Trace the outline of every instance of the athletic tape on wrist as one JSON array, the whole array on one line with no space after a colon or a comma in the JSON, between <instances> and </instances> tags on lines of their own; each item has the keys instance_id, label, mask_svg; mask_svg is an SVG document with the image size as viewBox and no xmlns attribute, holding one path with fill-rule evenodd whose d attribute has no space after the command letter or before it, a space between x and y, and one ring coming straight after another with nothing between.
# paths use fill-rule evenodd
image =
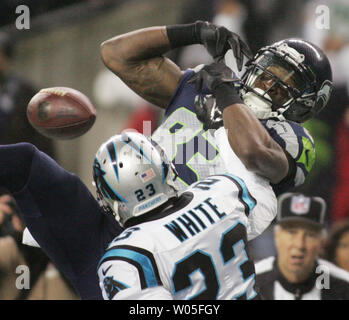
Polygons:
<instances>
[{"instance_id":1,"label":"athletic tape on wrist","mask_svg":"<svg viewBox=\"0 0 349 320\"><path fill-rule=\"evenodd\" d=\"M175 48L188 45L201 43L200 42L200 40L197 34L196 30L195 23L191 23L193 24L184 24L172 25L166 26L167 34L171 47L171 48Z\"/></svg>"}]
</instances>

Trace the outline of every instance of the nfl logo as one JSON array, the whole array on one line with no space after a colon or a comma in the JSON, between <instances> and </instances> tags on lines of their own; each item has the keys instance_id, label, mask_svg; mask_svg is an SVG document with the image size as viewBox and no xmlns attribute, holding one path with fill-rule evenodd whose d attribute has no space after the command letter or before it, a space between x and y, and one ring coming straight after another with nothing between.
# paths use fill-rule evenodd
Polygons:
<instances>
[{"instance_id":1,"label":"nfl logo","mask_svg":"<svg viewBox=\"0 0 349 320\"><path fill-rule=\"evenodd\" d=\"M300 196L296 196L292 197L291 204L291 210L293 213L301 215L309 212L310 204L310 198L307 198L301 195Z\"/></svg>"}]
</instances>

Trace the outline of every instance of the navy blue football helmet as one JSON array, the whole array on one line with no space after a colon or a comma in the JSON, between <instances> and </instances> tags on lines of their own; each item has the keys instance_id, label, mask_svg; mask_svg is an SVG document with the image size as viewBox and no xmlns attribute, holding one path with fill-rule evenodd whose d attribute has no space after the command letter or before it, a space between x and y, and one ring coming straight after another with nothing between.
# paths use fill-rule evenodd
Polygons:
<instances>
[{"instance_id":1,"label":"navy blue football helmet","mask_svg":"<svg viewBox=\"0 0 349 320\"><path fill-rule=\"evenodd\" d=\"M332 73L330 64L328 59L322 50L310 42L300 39L286 39L260 49L257 53L255 57L246 64L246 71L242 77L242 86L240 92L245 104L248 105L259 119L277 118L281 120L288 120L300 123L304 122L312 117L323 109L329 101L332 89Z\"/></svg>"}]
</instances>

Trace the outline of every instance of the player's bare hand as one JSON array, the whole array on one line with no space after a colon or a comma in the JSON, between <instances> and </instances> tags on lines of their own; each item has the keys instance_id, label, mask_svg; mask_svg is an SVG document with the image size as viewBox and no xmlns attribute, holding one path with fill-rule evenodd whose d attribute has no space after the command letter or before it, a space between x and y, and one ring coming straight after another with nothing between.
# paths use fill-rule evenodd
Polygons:
<instances>
[{"instance_id":1,"label":"player's bare hand","mask_svg":"<svg viewBox=\"0 0 349 320\"><path fill-rule=\"evenodd\" d=\"M226 28L221 26L217 26L211 23L202 21L196 21L196 33L199 37L200 41L206 48L212 57L217 61L221 61L225 55L228 50L232 49L236 60L238 70L241 71L242 70L244 55L249 59L253 58L252 52L247 44L235 33L230 31Z\"/></svg>"},{"instance_id":2,"label":"player's bare hand","mask_svg":"<svg viewBox=\"0 0 349 320\"><path fill-rule=\"evenodd\" d=\"M0 226L5 225L11 224L12 226L11 228L18 232L23 232L25 226L20 217L18 213L18 208L16 204L14 199L9 195L5 194L7 195L4 195L0 196Z\"/></svg>"},{"instance_id":3,"label":"player's bare hand","mask_svg":"<svg viewBox=\"0 0 349 320\"><path fill-rule=\"evenodd\" d=\"M9 202L12 200L11 196L7 195L3 195L1 196L0 197L0 225L2 224L6 216L9 216L13 214L13 209L9 206Z\"/></svg>"}]
</instances>

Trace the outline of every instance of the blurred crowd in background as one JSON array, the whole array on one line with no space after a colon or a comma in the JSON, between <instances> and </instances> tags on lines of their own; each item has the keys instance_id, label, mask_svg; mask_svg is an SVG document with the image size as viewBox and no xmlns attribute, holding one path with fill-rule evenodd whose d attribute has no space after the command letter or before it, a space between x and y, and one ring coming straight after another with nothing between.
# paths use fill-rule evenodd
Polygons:
<instances>
[{"instance_id":1,"label":"blurred crowd in background","mask_svg":"<svg viewBox=\"0 0 349 320\"><path fill-rule=\"evenodd\" d=\"M255 54L261 47L285 38L300 37L312 42L322 48L330 59L334 78L334 90L329 104L320 115L304 124L314 138L316 147L316 158L314 166L304 185L296 190L310 196L319 196L326 200L327 206L327 217L326 225L330 236L323 253L324 257L349 270L349 76L349 2L345 0L295 0L291 1L269 0L190 0L180 2L176 19L167 23L189 23L199 20L207 20L226 27L242 36ZM37 90L37 84L45 88L45 83L33 84L28 80L30 76L13 67L16 57L16 44L13 35L1 32L0 37L0 143L5 144L25 141L30 142L56 159L59 159L59 153L55 148L55 142L41 136L34 131L27 122L25 111L27 103ZM76 297L73 291L49 261L40 255L38 248L28 249L21 245L20 236L23 230L19 223L13 228L17 215L15 204L9 207L5 191L0 190L0 223L7 226L7 233L2 231L0 241L0 298L15 299L27 299L31 295L20 292L13 292L9 295L4 294L10 285L5 280L12 267L22 264L36 266L37 274L34 279L37 286L42 286L47 288L39 294L33 294L32 298L49 299L70 299ZM121 131L126 128L133 128L147 135L151 134L161 121L162 113L154 106L149 104L134 93L116 77L102 66L95 75L90 94L99 112L121 109L125 111L118 118L118 123L113 130ZM49 12L68 9L72 6L92 4L102 6L113 2L109 0L73 0L57 1L3 0L0 5L0 30L7 30L16 18L15 9L18 5L26 5L30 8L31 18L43 16ZM199 64L213 61L202 46L194 45L172 51L168 56L183 69L193 67ZM272 226L264 234L252 242L251 250L253 257L257 261L275 253ZM60 293L49 295L48 284L52 279L60 281L62 289ZM229 52L226 56L226 64L236 72L236 66L232 56ZM137 8L137 1L124 1L123 6L136 3L132 8ZM127 32L136 29L130 20ZM101 42L110 36L110 29ZM150 21L145 27L152 26L154 22ZM112 30L112 34L119 34L118 30ZM46 56L41 59L50 59Z\"/></svg>"}]
</instances>

